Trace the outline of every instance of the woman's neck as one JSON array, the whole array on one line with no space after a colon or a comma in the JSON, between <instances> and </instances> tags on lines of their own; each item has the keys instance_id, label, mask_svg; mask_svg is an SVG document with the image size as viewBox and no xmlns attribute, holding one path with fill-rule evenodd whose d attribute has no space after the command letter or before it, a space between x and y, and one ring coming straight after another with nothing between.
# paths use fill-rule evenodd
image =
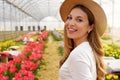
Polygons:
<instances>
[{"instance_id":1,"label":"woman's neck","mask_svg":"<svg viewBox=\"0 0 120 80\"><path fill-rule=\"evenodd\" d=\"M74 41L74 47L76 47L83 42L87 42L89 40L85 39L76 39L72 40Z\"/></svg>"}]
</instances>

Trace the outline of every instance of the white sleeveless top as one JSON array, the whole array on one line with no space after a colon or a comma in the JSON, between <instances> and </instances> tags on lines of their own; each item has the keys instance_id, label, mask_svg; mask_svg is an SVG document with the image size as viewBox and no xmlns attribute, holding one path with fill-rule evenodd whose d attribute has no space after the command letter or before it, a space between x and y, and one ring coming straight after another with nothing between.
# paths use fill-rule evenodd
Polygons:
<instances>
[{"instance_id":1,"label":"white sleeveless top","mask_svg":"<svg viewBox=\"0 0 120 80\"><path fill-rule=\"evenodd\" d=\"M97 79L96 66L96 62L94 57L93 52L88 42L84 42L79 45L72 51L67 59L61 67L59 71L60 79L61 80L95 80Z\"/></svg>"}]
</instances>

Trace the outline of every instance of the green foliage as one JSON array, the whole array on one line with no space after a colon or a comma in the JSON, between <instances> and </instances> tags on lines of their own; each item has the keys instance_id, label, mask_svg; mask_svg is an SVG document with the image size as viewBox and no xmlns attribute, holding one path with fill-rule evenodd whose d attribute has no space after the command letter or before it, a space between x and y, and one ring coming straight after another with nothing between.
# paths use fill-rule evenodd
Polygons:
<instances>
[{"instance_id":1,"label":"green foliage","mask_svg":"<svg viewBox=\"0 0 120 80\"><path fill-rule=\"evenodd\" d=\"M112 38L109 36L102 36L101 39L106 40L110 40Z\"/></svg>"},{"instance_id":2,"label":"green foliage","mask_svg":"<svg viewBox=\"0 0 120 80\"><path fill-rule=\"evenodd\" d=\"M37 67L38 68L33 71L33 72L36 76L37 74L40 69L40 65Z\"/></svg>"},{"instance_id":3,"label":"green foliage","mask_svg":"<svg viewBox=\"0 0 120 80\"><path fill-rule=\"evenodd\" d=\"M104 52L105 52L105 56L112 57L117 58L115 59L120 59L120 46L118 46L112 43L113 44L103 44Z\"/></svg>"},{"instance_id":4,"label":"green foliage","mask_svg":"<svg viewBox=\"0 0 120 80\"><path fill-rule=\"evenodd\" d=\"M9 80L13 80L11 79L13 78L15 74L14 73L10 73L10 71L8 70L2 75L7 76L9 76Z\"/></svg>"},{"instance_id":5,"label":"green foliage","mask_svg":"<svg viewBox=\"0 0 120 80\"><path fill-rule=\"evenodd\" d=\"M17 43L11 40L7 40L9 41L0 42L0 51L5 51L6 50L11 46L17 45L15 44Z\"/></svg>"},{"instance_id":6,"label":"green foliage","mask_svg":"<svg viewBox=\"0 0 120 80\"><path fill-rule=\"evenodd\" d=\"M41 59L41 65L39 66L44 65L46 65L46 63L44 59L42 57Z\"/></svg>"},{"instance_id":7,"label":"green foliage","mask_svg":"<svg viewBox=\"0 0 120 80\"><path fill-rule=\"evenodd\" d=\"M62 47L58 47L59 52L62 57L64 52L64 51Z\"/></svg>"},{"instance_id":8,"label":"green foliage","mask_svg":"<svg viewBox=\"0 0 120 80\"><path fill-rule=\"evenodd\" d=\"M18 70L22 69L21 68L21 63L18 63L15 65Z\"/></svg>"},{"instance_id":9,"label":"green foliage","mask_svg":"<svg viewBox=\"0 0 120 80\"><path fill-rule=\"evenodd\" d=\"M55 31L51 31L50 33L52 36L54 41L62 41L63 39L63 35L59 32Z\"/></svg>"}]
</instances>

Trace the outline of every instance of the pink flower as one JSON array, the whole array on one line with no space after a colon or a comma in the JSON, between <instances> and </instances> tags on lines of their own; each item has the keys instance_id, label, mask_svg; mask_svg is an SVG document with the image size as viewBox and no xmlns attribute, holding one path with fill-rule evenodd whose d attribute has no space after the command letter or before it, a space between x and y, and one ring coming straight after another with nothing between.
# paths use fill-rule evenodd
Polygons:
<instances>
[{"instance_id":1,"label":"pink flower","mask_svg":"<svg viewBox=\"0 0 120 80\"><path fill-rule=\"evenodd\" d=\"M0 55L5 56L10 56L10 53L6 52L0 52Z\"/></svg>"},{"instance_id":2,"label":"pink flower","mask_svg":"<svg viewBox=\"0 0 120 80\"><path fill-rule=\"evenodd\" d=\"M8 66L6 63L1 63L0 70L0 76L2 74L7 70Z\"/></svg>"},{"instance_id":3,"label":"pink flower","mask_svg":"<svg viewBox=\"0 0 120 80\"><path fill-rule=\"evenodd\" d=\"M14 55L13 60L15 63L20 63L21 61L20 57L19 56L15 56Z\"/></svg>"},{"instance_id":4,"label":"pink flower","mask_svg":"<svg viewBox=\"0 0 120 80\"><path fill-rule=\"evenodd\" d=\"M42 57L43 53L44 41L42 40L37 43L35 42L28 42L28 43L24 48L22 52L23 53L21 53L17 56L13 56L13 60L12 60L7 63L2 63L0 67L0 80L11 80L9 79L16 80L35 80L35 76L38 70L39 70L40 64L40 60ZM43 39L47 38L48 34L48 32L43 32L41 35L41 36ZM9 56L9 54L5 52L3 53L2 54L2 55ZM12 74L12 78L11 76Z\"/></svg>"},{"instance_id":5,"label":"pink flower","mask_svg":"<svg viewBox=\"0 0 120 80\"><path fill-rule=\"evenodd\" d=\"M0 74L0 80L9 80L9 77L7 76L1 76Z\"/></svg>"},{"instance_id":6,"label":"pink flower","mask_svg":"<svg viewBox=\"0 0 120 80\"><path fill-rule=\"evenodd\" d=\"M21 66L22 69L26 70L30 70L31 71L37 69L38 65L39 64L36 64L30 61L24 61Z\"/></svg>"},{"instance_id":7,"label":"pink flower","mask_svg":"<svg viewBox=\"0 0 120 80\"><path fill-rule=\"evenodd\" d=\"M29 60L34 61L40 60L43 54L34 54L36 53L32 54L29 58Z\"/></svg>"},{"instance_id":8,"label":"pink flower","mask_svg":"<svg viewBox=\"0 0 120 80\"><path fill-rule=\"evenodd\" d=\"M15 76L13 79L14 80L35 80L35 76L34 75L31 71L24 70L20 70Z\"/></svg>"},{"instance_id":9,"label":"pink flower","mask_svg":"<svg viewBox=\"0 0 120 80\"><path fill-rule=\"evenodd\" d=\"M10 73L14 73L18 70L17 69L14 65L12 66L10 66Z\"/></svg>"},{"instance_id":10,"label":"pink flower","mask_svg":"<svg viewBox=\"0 0 120 80\"><path fill-rule=\"evenodd\" d=\"M46 31L42 32L42 33L38 35L38 38L46 39L48 37L48 33L49 32Z\"/></svg>"},{"instance_id":11,"label":"pink flower","mask_svg":"<svg viewBox=\"0 0 120 80\"><path fill-rule=\"evenodd\" d=\"M26 60L27 58L25 54L22 53L17 56L22 60Z\"/></svg>"}]
</instances>

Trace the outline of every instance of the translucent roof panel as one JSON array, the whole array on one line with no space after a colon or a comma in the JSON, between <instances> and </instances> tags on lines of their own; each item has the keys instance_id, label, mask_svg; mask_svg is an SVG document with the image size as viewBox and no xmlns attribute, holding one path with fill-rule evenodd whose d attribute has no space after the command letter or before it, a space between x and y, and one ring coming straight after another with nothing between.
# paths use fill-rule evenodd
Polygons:
<instances>
[{"instance_id":1,"label":"translucent roof panel","mask_svg":"<svg viewBox=\"0 0 120 80\"><path fill-rule=\"evenodd\" d=\"M52 16L58 18L58 20L62 20L60 19L59 10L60 6L64 0L0 0L0 21L4 19L4 20L8 20L8 21L12 19L12 20L17 21L21 21L22 19L22 21L30 19L32 22L33 20L31 19L32 17L35 21L40 21L44 18L50 16ZM108 24L113 26L117 25L118 26L120 22L119 17L120 19L120 8L119 10L120 6L120 0L93 0L95 1L101 5L105 11L106 14L108 19ZM7 3L4 3L4 8L3 5L3 1ZM12 5L11 7L10 9L10 5ZM30 16L31 18L29 18Z\"/></svg>"},{"instance_id":2,"label":"translucent roof panel","mask_svg":"<svg viewBox=\"0 0 120 80\"><path fill-rule=\"evenodd\" d=\"M7 1L17 7L21 10L25 12L26 12L26 14L32 17L38 21L39 21L45 17L50 16L56 16L54 17L58 16L58 14L59 8L61 4L63 1L64 0L7 0Z\"/></svg>"}]
</instances>

